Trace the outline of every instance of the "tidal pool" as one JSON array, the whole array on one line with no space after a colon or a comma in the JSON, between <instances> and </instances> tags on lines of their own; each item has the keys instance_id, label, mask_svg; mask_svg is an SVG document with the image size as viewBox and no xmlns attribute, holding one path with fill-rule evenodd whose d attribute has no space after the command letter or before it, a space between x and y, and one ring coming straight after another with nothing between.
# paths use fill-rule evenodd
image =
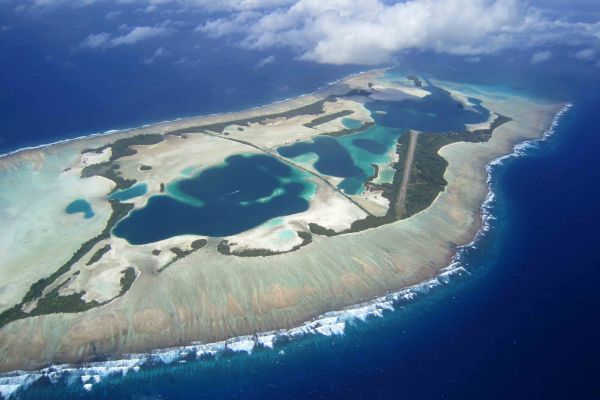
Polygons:
<instances>
[{"instance_id":1,"label":"tidal pool","mask_svg":"<svg viewBox=\"0 0 600 400\"><path fill-rule=\"evenodd\" d=\"M95 213L93 212L91 204L87 200L83 199L77 199L70 203L65 209L65 213L71 214L82 213L85 219L89 219L94 217Z\"/></svg>"},{"instance_id":2,"label":"tidal pool","mask_svg":"<svg viewBox=\"0 0 600 400\"><path fill-rule=\"evenodd\" d=\"M347 117L342 119L342 122L347 129L356 129L360 128L363 124L362 121Z\"/></svg>"},{"instance_id":3,"label":"tidal pool","mask_svg":"<svg viewBox=\"0 0 600 400\"><path fill-rule=\"evenodd\" d=\"M220 237L236 234L257 226L273 218L302 212L308 210L310 197L314 191L314 184L309 182L306 175L273 157L264 155L237 155L226 158L224 164L203 170L192 177L183 179L172 184L177 188L168 194L152 196L145 207L132 212L115 226L113 233L135 245L151 243L179 235L192 234Z\"/></svg>"}]
</instances>

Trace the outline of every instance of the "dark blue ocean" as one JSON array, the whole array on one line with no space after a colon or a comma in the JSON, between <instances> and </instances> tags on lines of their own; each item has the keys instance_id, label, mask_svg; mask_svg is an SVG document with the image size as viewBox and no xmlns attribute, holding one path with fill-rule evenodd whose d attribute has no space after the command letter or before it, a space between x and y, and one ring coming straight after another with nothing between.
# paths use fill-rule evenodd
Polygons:
<instances>
[{"instance_id":1,"label":"dark blue ocean","mask_svg":"<svg viewBox=\"0 0 600 400\"><path fill-rule=\"evenodd\" d=\"M224 353L213 359L145 368L124 376L106 377L89 392L83 391L79 377L52 385L43 379L17 396L24 399L418 399L600 399L600 323L597 318L600 305L600 69L559 56L543 64L529 65L529 54L512 53L486 57L476 64L459 58L428 54L407 54L397 61L406 69L432 77L489 85L573 103L549 139L524 147L518 156L506 159L491 170L495 199L488 208L493 216L489 231L471 247L462 250L460 261L469 272L381 317L348 325L343 336L309 336L248 355ZM116 57L67 51L61 38L66 33L50 24L36 31L11 20L12 29L0 40L0 51L12 58L0 67L2 137L0 153L86 134L186 116L241 109L308 92L361 68L324 66L298 61L288 54L276 53L276 62L256 70L255 63L265 55L233 49L222 43L205 43L199 38L198 64L181 69L172 63L145 65L138 60L153 49L115 49ZM98 21L81 19L73 22L73 31ZM177 37L166 39L176 46Z\"/></svg>"}]
</instances>

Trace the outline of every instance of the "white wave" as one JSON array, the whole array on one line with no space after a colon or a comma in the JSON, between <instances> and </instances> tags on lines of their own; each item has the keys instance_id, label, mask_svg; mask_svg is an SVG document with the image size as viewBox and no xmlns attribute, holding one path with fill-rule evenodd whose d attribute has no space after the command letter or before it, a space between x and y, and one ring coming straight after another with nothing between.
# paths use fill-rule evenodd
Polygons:
<instances>
[{"instance_id":1,"label":"white wave","mask_svg":"<svg viewBox=\"0 0 600 400\"><path fill-rule=\"evenodd\" d=\"M276 338L276 334L268 333L260 335L257 336L257 343L263 347L266 348L273 349L275 340Z\"/></svg>"},{"instance_id":2,"label":"white wave","mask_svg":"<svg viewBox=\"0 0 600 400\"><path fill-rule=\"evenodd\" d=\"M227 349L236 352L245 352L249 354L251 353L258 341L252 336L244 336L238 338L227 341Z\"/></svg>"},{"instance_id":3,"label":"white wave","mask_svg":"<svg viewBox=\"0 0 600 400\"><path fill-rule=\"evenodd\" d=\"M15 371L15 372L0 375L0 397L7 399L11 397L20 389L29 387L33 383L44 375L40 373L28 373L24 371Z\"/></svg>"},{"instance_id":4,"label":"white wave","mask_svg":"<svg viewBox=\"0 0 600 400\"><path fill-rule=\"evenodd\" d=\"M8 374L0 374L0 396L7 399L13 396L18 390L26 388L42 377L47 377L53 384L65 377L79 376L84 389L90 391L95 383L99 383L103 377L115 375L124 375L131 371L138 372L144 365L158 362L168 364L177 361L181 362L186 356L195 355L197 359L215 356L227 350L235 352L244 352L250 354L257 346L272 349L278 341L284 339L288 340L315 334L327 336L343 335L347 324L356 321L364 321L372 317L383 317L385 312L394 310L397 306L427 293L439 286L448 284L452 277L469 273L463 265L465 250L475 247L477 242L489 231L491 222L494 218L492 212L495 195L493 191L493 169L503 163L506 159L523 156L527 150L553 136L561 119L573 105L568 103L555 116L542 138L524 142L515 146L512 153L498 158L487 165L487 181L489 192L481 207L482 225L471 242L458 248L449 265L441 270L438 276L405 289L382 296L373 300L340 310L326 313L297 327L237 337L214 343L195 343L188 346L159 350L146 354L132 354L124 359L91 363L75 366L69 364L52 366L35 372L16 371Z\"/></svg>"}]
</instances>

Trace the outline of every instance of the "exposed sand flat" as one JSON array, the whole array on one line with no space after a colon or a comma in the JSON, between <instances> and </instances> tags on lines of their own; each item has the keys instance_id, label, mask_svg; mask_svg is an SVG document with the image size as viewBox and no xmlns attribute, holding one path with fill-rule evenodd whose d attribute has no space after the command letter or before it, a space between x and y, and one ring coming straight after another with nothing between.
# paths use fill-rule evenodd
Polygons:
<instances>
[{"instance_id":1,"label":"exposed sand flat","mask_svg":"<svg viewBox=\"0 0 600 400\"><path fill-rule=\"evenodd\" d=\"M32 368L46 361L78 361L100 354L122 354L201 341L210 342L241 335L294 326L330 310L342 308L422 281L436 275L446 266L457 245L469 242L480 225L479 208L487 193L485 166L488 162L511 151L516 143L541 136L559 107L520 97L501 95L474 88L486 107L513 120L497 129L488 143L456 143L439 150L449 163L445 176L449 184L429 208L405 220L357 233L331 237L315 235L311 244L293 252L267 257L245 257L225 256L214 250L215 243L192 253L158 275L156 268L169 259L168 249L175 244L186 246L198 237L180 237L141 247L137 253L130 253L124 240L110 239L113 249L99 269L105 271L90 295L108 297L113 293L109 281L116 273L109 262L133 264L142 272L126 295L98 308L76 314L47 315L19 320L0 328L0 370ZM67 163L74 166L81 162L80 149L104 142L107 138L95 138L0 160L3 182L14 174L27 173L35 184L51 193L38 215L30 205L15 209L15 199L0 197L0 201L11 206L0 208L1 218L10 218L10 228L16 235L14 239L0 238L0 249L15 248L15 254L1 254L0 274L2 278L16 276L10 285L1 284L0 305L18 301L35 277L43 276L44 259L67 259L79 243L70 235L56 235L55 224L65 224L64 206L74 193L91 199L98 217L88 224L73 222L76 235L83 237L101 230L109 211L99 198L95 203L92 197L108 192L113 184L104 178L78 179L77 172L61 174L68 196L57 195L51 175L59 173L59 166ZM177 142L189 146L191 154L201 156L204 146L232 146L206 162L206 166L247 147L218 138L190 135L188 139L172 138L139 152L142 161L156 168L156 182L174 180L191 162L176 157ZM302 227L310 220L317 220L321 226L339 229L364 216L362 210L325 184L321 184L315 197L324 196L311 207L309 216L284 218L283 225ZM22 232L23 218L42 218L40 232ZM120 159L124 173L139 177L143 175L127 158ZM382 74L378 72L352 78L357 84L366 85ZM308 97L284 103L286 108L308 103ZM259 239L248 230L246 239L249 247ZM164 131L174 128L158 125L141 131ZM296 239L282 240L281 246L289 246ZM150 255L155 247L163 250L159 256ZM192 126L198 122L187 120L179 126ZM24 260L28 262L29 268L18 268ZM242 113L228 115L236 119ZM28 196L26 192L11 196ZM58 160L53 168L53 156Z\"/></svg>"},{"instance_id":2,"label":"exposed sand flat","mask_svg":"<svg viewBox=\"0 0 600 400\"><path fill-rule=\"evenodd\" d=\"M114 183L102 178L80 179L78 174L71 171L63 172L63 168L78 157L78 153L68 150L58 152L48 148L42 157L29 157L40 152L29 152L26 157L10 161L11 167L1 172L3 189L0 195L0 219L3 233L0 237L0 312L20 301L30 286L39 279L50 274L59 265L68 260L84 241L96 235L103 228L110 214L110 207L104 200L96 202L93 210L96 216L82 223L81 214L65 214L65 207L72 201L80 197L91 200L103 198L112 187Z\"/></svg>"}]
</instances>

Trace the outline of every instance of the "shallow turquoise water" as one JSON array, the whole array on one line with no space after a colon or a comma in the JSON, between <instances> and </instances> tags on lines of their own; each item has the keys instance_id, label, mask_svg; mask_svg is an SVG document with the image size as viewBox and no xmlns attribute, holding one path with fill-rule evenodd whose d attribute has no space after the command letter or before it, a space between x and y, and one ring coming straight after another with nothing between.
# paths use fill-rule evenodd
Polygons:
<instances>
[{"instance_id":1,"label":"shallow turquoise water","mask_svg":"<svg viewBox=\"0 0 600 400\"><path fill-rule=\"evenodd\" d=\"M116 225L113 232L116 236L124 238L132 244L145 244L184 234L194 234L221 237L232 235L250 229L276 217L307 211L314 184L308 182L304 174L271 156L261 155L236 155L227 158L224 164L203 170L193 177L182 179L171 184L168 194L152 196L145 207L134 211Z\"/></svg>"},{"instance_id":2,"label":"shallow turquoise water","mask_svg":"<svg viewBox=\"0 0 600 400\"><path fill-rule=\"evenodd\" d=\"M123 201L129 200L143 195L147 193L147 183L138 183L131 187L126 189L115 192L109 196L109 199L113 199Z\"/></svg>"},{"instance_id":3,"label":"shallow turquoise water","mask_svg":"<svg viewBox=\"0 0 600 400\"><path fill-rule=\"evenodd\" d=\"M386 165L391 162L391 153L395 148L398 139L402 131L380 126L374 126L359 132L339 137L319 136L312 140L281 147L277 150L279 154L287 158L291 158L298 162L308 162L319 172L326 175L344 178L337 187L349 194L358 194L364 192L364 184L374 173L373 164Z\"/></svg>"},{"instance_id":4,"label":"shallow turquoise water","mask_svg":"<svg viewBox=\"0 0 600 400\"><path fill-rule=\"evenodd\" d=\"M425 88L431 94L423 98L414 98L397 101L372 101L365 103L377 125L353 134L340 137L319 136L311 140L280 147L278 151L280 155L297 160L313 154L318 158L311 164L317 171L325 175L344 178L337 186L346 193L352 195L363 193L365 188L364 184L374 173L373 163L383 167L391 162L391 155L401 134L410 129L429 132L465 131L468 124L486 121L489 117L489 111L482 106L480 101L473 98L468 99L475 105L471 108L467 108L450 96L448 92L436 87L427 81ZM342 121L347 128L354 129L360 127L362 122L345 117ZM385 172L386 176L380 180L386 182L391 181L390 172Z\"/></svg>"},{"instance_id":5,"label":"shallow turquoise water","mask_svg":"<svg viewBox=\"0 0 600 400\"><path fill-rule=\"evenodd\" d=\"M342 122L347 129L357 129L359 128L364 124L360 121L352 118L346 117L342 119Z\"/></svg>"},{"instance_id":6,"label":"shallow turquoise water","mask_svg":"<svg viewBox=\"0 0 600 400\"><path fill-rule=\"evenodd\" d=\"M85 219L89 219L94 217L95 213L94 214L91 204L87 200L83 199L77 199L70 203L65 209L65 213L71 214L82 213Z\"/></svg>"}]
</instances>

